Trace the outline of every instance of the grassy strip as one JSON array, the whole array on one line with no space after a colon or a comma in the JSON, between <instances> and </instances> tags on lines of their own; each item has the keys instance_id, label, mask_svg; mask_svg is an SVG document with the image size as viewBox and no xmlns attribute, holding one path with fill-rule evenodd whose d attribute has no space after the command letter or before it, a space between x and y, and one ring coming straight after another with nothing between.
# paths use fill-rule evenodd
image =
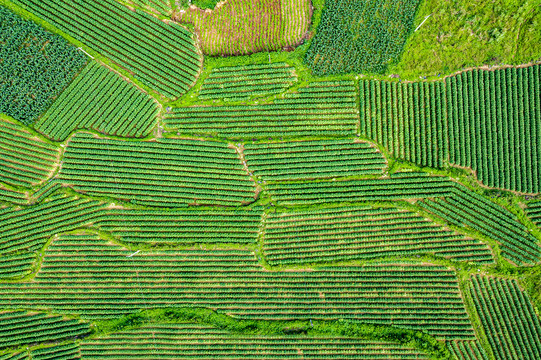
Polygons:
<instances>
[{"instance_id":1,"label":"grassy strip","mask_svg":"<svg viewBox=\"0 0 541 360\"><path fill-rule=\"evenodd\" d=\"M397 328L389 326L357 323L349 320L325 321L278 321L248 320L236 319L205 308L185 307L183 308L166 308L146 310L131 314L115 320L97 322L95 329L97 336L102 336L106 334L136 328L149 323L181 323L186 322L209 325L219 329L228 331L234 334L251 335L299 335L337 337L337 336L399 343L404 346L412 347L427 354L433 359L453 359L444 343L423 332Z\"/></svg>"}]
</instances>

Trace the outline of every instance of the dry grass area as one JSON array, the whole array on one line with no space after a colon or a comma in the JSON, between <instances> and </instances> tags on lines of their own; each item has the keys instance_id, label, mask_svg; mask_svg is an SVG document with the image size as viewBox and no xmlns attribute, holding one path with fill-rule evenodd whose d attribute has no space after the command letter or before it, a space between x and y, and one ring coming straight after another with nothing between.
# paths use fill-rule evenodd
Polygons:
<instances>
[{"instance_id":1,"label":"dry grass area","mask_svg":"<svg viewBox=\"0 0 541 360\"><path fill-rule=\"evenodd\" d=\"M205 55L241 55L270 50L278 50L284 48L292 48L301 42L308 29L310 22L310 0L281 1L277 0L226 0L217 4L215 10L205 10L192 6L173 15L173 19L181 23L190 23L194 25L199 38Z\"/></svg>"}]
</instances>

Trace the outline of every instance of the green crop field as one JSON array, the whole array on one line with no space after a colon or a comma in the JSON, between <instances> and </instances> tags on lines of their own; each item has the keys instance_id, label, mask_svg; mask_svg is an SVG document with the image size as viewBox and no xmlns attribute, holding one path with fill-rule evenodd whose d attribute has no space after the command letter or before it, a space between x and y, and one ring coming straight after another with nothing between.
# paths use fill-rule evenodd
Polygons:
<instances>
[{"instance_id":1,"label":"green crop field","mask_svg":"<svg viewBox=\"0 0 541 360\"><path fill-rule=\"evenodd\" d=\"M295 360L541 360L541 5L539 1L341 0L0 0L0 360Z\"/></svg>"}]
</instances>

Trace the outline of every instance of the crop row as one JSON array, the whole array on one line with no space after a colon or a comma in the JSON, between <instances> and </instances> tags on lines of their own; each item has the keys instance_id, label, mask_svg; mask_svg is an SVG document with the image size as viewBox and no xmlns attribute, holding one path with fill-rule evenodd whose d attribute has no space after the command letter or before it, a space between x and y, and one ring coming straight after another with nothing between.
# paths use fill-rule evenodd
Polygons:
<instances>
[{"instance_id":1,"label":"crop row","mask_svg":"<svg viewBox=\"0 0 541 360\"><path fill-rule=\"evenodd\" d=\"M198 96L201 99L211 99L240 100L249 99L250 97L274 94L282 92L292 85L296 78L294 74L294 68L284 63L273 63L267 64L215 68L204 81Z\"/></svg>"},{"instance_id":2,"label":"crop row","mask_svg":"<svg viewBox=\"0 0 541 360\"><path fill-rule=\"evenodd\" d=\"M105 67L99 65L92 61L59 97L35 125L36 129L50 138L59 141L63 141L73 132L78 129L93 129L106 134L127 137L145 137L154 125L158 109L152 98Z\"/></svg>"},{"instance_id":3,"label":"crop row","mask_svg":"<svg viewBox=\"0 0 541 360\"><path fill-rule=\"evenodd\" d=\"M541 228L541 201L535 201L537 202L533 202L529 203L527 209L526 207L526 212L529 218L536 224Z\"/></svg>"},{"instance_id":4,"label":"crop row","mask_svg":"<svg viewBox=\"0 0 541 360\"><path fill-rule=\"evenodd\" d=\"M272 104L259 105L197 106L173 109L172 113L168 114L164 120L166 127L186 133L245 139L272 137L295 137L299 136L338 135L346 136L355 134L358 121L356 106L356 94L354 84L348 81L325 84L313 83L303 92L288 94L282 99L277 100Z\"/></svg>"},{"instance_id":5,"label":"crop row","mask_svg":"<svg viewBox=\"0 0 541 360\"><path fill-rule=\"evenodd\" d=\"M472 276L471 281L471 288L476 309L489 342L496 359L500 360L509 359L525 359L532 360L541 358L541 326L533 307L526 293L519 288L515 280L510 280L480 276Z\"/></svg>"},{"instance_id":6,"label":"crop row","mask_svg":"<svg viewBox=\"0 0 541 360\"><path fill-rule=\"evenodd\" d=\"M100 53L131 72L139 80L152 89L169 98L178 97L188 90L194 83L201 65L201 56L197 51L192 34L184 28L174 23L167 23L141 11L132 11L115 0L75 0L67 2L59 2L55 0L16 0L15 2Z\"/></svg>"},{"instance_id":7,"label":"crop row","mask_svg":"<svg viewBox=\"0 0 541 360\"><path fill-rule=\"evenodd\" d=\"M265 219L264 252L270 264L287 264L344 261L357 259L392 256L409 256L428 253L457 260L485 263L494 262L487 245L475 240L465 238L456 233L444 229L440 226L412 212L391 208L349 207L339 207L312 211L272 213Z\"/></svg>"},{"instance_id":8,"label":"crop row","mask_svg":"<svg viewBox=\"0 0 541 360\"><path fill-rule=\"evenodd\" d=\"M98 339L85 341L81 345L82 359L130 359L147 356L151 349L157 358L165 357L177 360L191 359L195 358L204 360L220 358L235 359L239 358L273 360L284 359L307 358L316 360L331 359L341 360L352 359L374 360L384 358L388 360L427 359L425 355L415 350L394 343L344 338L332 338L287 336L260 336L256 335L246 336L233 335L221 330L210 327L187 324L162 324L158 323L102 337Z\"/></svg>"},{"instance_id":9,"label":"crop row","mask_svg":"<svg viewBox=\"0 0 541 360\"><path fill-rule=\"evenodd\" d=\"M252 144L248 143L244 145L244 155L249 169L256 175L268 181L275 181L324 178L367 175L381 175L383 170L386 166L385 158L375 147L371 147L369 143L350 140L321 140L317 141L303 141L272 143L258 143Z\"/></svg>"},{"instance_id":10,"label":"crop row","mask_svg":"<svg viewBox=\"0 0 541 360\"><path fill-rule=\"evenodd\" d=\"M99 239L94 235L71 235L69 241L60 236L62 248L55 250L55 241L46 250L42 267L32 282L0 285L0 307L13 307L38 306L62 313L76 310L86 318L103 318L132 312L142 308L168 306L197 306L213 308L239 317L251 319L328 319L340 317L423 330L438 336L448 336L458 339L469 339L474 335L460 295L455 274L447 268L434 265L415 265L389 264L331 268L306 272L269 272L262 268L253 253L248 251L230 250L231 255L227 256L227 250L213 251L190 252L176 251L155 251L150 254L141 253L128 257L133 252L102 240L99 252L94 249ZM68 241L79 247L84 247L87 239L91 240L90 251L66 250ZM228 266L219 267L220 256L226 256ZM208 269L209 258L217 263ZM194 260L186 262L185 255Z\"/></svg>"},{"instance_id":11,"label":"crop row","mask_svg":"<svg viewBox=\"0 0 541 360\"><path fill-rule=\"evenodd\" d=\"M174 207L181 207L189 204L200 205L240 205L254 201L255 187L244 169L236 151L221 142L212 147L205 147L201 141L168 140L162 147L160 139L154 143L140 141L135 147L124 141L95 138L91 135L82 133L72 138L64 155L63 164L58 177L63 182L71 186L77 191L83 191L91 195L115 197L141 204ZM196 143L202 144L201 151L190 151Z\"/></svg>"},{"instance_id":12,"label":"crop row","mask_svg":"<svg viewBox=\"0 0 541 360\"><path fill-rule=\"evenodd\" d=\"M43 181L51 175L58 160L59 156L59 148L46 142L44 139L37 137L25 128L25 127L9 121L6 119L0 119L0 182L17 187L31 187Z\"/></svg>"},{"instance_id":13,"label":"crop row","mask_svg":"<svg viewBox=\"0 0 541 360\"><path fill-rule=\"evenodd\" d=\"M3 256L0 255L0 280L9 279L19 278L29 274L31 271L33 264L36 259L36 255L32 253L21 253L19 254Z\"/></svg>"}]
</instances>

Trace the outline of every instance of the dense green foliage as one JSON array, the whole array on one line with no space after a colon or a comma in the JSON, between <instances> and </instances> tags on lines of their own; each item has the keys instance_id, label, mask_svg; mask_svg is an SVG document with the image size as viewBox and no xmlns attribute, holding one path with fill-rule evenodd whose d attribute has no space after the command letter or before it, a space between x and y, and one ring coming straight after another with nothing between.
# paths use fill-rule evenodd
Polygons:
<instances>
[{"instance_id":1,"label":"dense green foliage","mask_svg":"<svg viewBox=\"0 0 541 360\"><path fill-rule=\"evenodd\" d=\"M93 129L106 134L124 137L143 137L148 135L155 123L158 110L156 104L151 97L141 91L105 67L101 66L95 62L91 62L61 95L35 125L36 129L50 138L59 141L63 141L73 132L78 129Z\"/></svg>"},{"instance_id":2,"label":"dense green foliage","mask_svg":"<svg viewBox=\"0 0 541 360\"><path fill-rule=\"evenodd\" d=\"M199 8L204 9L214 9L217 3L221 1L219 0L193 0L192 3Z\"/></svg>"},{"instance_id":3,"label":"dense green foliage","mask_svg":"<svg viewBox=\"0 0 541 360\"><path fill-rule=\"evenodd\" d=\"M372 0L360 1L336 0L325 2L325 8L314 39L306 55L305 61L317 75L324 75L357 72L382 73L386 71L388 65L398 61L407 38L411 30L419 0Z\"/></svg>"},{"instance_id":4,"label":"dense green foliage","mask_svg":"<svg viewBox=\"0 0 541 360\"><path fill-rule=\"evenodd\" d=\"M244 169L236 151L225 144L217 142L160 138L154 142L127 142L119 140L97 138L89 134L81 133L71 138L63 158L63 165L57 177L64 183L76 190L90 195L115 197L138 204L163 207L181 207L191 205L213 205L236 206L253 202L256 196L255 185Z\"/></svg>"},{"instance_id":5,"label":"dense green foliage","mask_svg":"<svg viewBox=\"0 0 541 360\"><path fill-rule=\"evenodd\" d=\"M297 80L294 72L294 68L289 66L285 63L274 63L270 64L250 65L245 66L225 67L213 69L209 76L204 80L198 97L201 99L223 99L227 101L238 101L248 99L252 97L276 94L282 92L292 85Z\"/></svg>"},{"instance_id":6,"label":"dense green foliage","mask_svg":"<svg viewBox=\"0 0 541 360\"><path fill-rule=\"evenodd\" d=\"M50 144L29 131L24 127L4 117L0 117L0 182L17 187L31 187L43 181L51 176L56 164L59 160L59 147Z\"/></svg>"},{"instance_id":7,"label":"dense green foliage","mask_svg":"<svg viewBox=\"0 0 541 360\"><path fill-rule=\"evenodd\" d=\"M409 256L428 253L460 261L468 261L488 264L493 263L492 255L487 245L475 240L465 238L434 223L412 212L391 208L351 207L338 207L319 210L279 212L272 213L265 219L264 251L267 261L271 264L291 264L340 261L368 258L398 256Z\"/></svg>"},{"instance_id":8,"label":"dense green foliage","mask_svg":"<svg viewBox=\"0 0 541 360\"><path fill-rule=\"evenodd\" d=\"M516 359L541 359L541 326L527 295L520 289L515 281L498 278L479 276L472 276L471 285L475 306L493 352L497 360Z\"/></svg>"},{"instance_id":9,"label":"dense green foliage","mask_svg":"<svg viewBox=\"0 0 541 360\"><path fill-rule=\"evenodd\" d=\"M8 115L26 124L30 124L38 118L69 83L86 62L86 57L73 46L60 36L48 32L33 22L23 19L0 5L0 112Z\"/></svg>"},{"instance_id":10,"label":"dense green foliage","mask_svg":"<svg viewBox=\"0 0 541 360\"><path fill-rule=\"evenodd\" d=\"M135 78L167 98L175 98L186 92L196 80L201 64L201 56L196 49L192 33L177 24L164 22L142 11L132 11L115 0L74 0L66 2L59 2L55 0L12 0L76 39L85 43L93 50L101 53L120 66L131 72Z\"/></svg>"},{"instance_id":11,"label":"dense green foliage","mask_svg":"<svg viewBox=\"0 0 541 360\"><path fill-rule=\"evenodd\" d=\"M358 121L355 86L351 80L342 82L323 82L313 83L297 92L285 94L283 98L276 99L272 104L254 105L206 106L181 107L173 109L172 113L167 115L164 120L166 127L184 134L215 136L239 139L246 139L270 137L330 136L337 135L345 136L355 134Z\"/></svg>"}]
</instances>

